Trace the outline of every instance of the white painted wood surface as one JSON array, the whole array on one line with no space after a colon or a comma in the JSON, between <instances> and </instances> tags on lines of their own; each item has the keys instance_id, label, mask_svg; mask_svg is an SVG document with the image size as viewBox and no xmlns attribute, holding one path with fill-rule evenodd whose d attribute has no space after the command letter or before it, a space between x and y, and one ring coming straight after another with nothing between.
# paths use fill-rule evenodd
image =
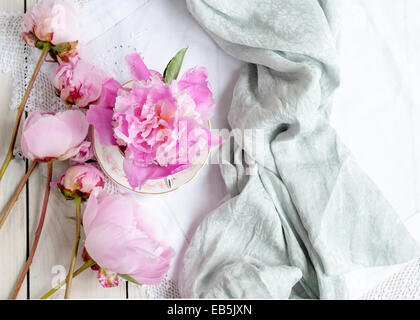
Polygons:
<instances>
[{"instance_id":1,"label":"white painted wood surface","mask_svg":"<svg viewBox=\"0 0 420 320\"><path fill-rule=\"evenodd\" d=\"M0 233L0 271L1 277L0 284L0 298L6 298L10 295L20 271L24 264L26 259L26 190L24 190ZM15 113L10 111L9 106L9 102L11 98L12 86L12 80L10 77L0 73L0 110L2 116L0 118L0 134L2 138L0 140L0 162L4 159L9 143L8 139L2 137L10 136L12 130L15 117ZM2 180L0 187L0 207L4 208L19 183L19 177L23 177L25 173L25 162L21 162L13 161ZM24 0L8 0L10 1L1 0L0 5L0 10L11 12L22 12L24 9ZM27 295L26 281L21 290L19 298L25 299Z\"/></svg>"},{"instance_id":2,"label":"white painted wood surface","mask_svg":"<svg viewBox=\"0 0 420 320\"><path fill-rule=\"evenodd\" d=\"M74 239L74 221L67 218L75 215L75 207L71 202L66 200L57 192L56 188L52 188L44 228L36 254L27 279L21 289L19 299L37 299L52 288L53 281L58 277L59 272L68 267ZM19 199L2 230L0 230L0 299L6 299L11 295L15 282L23 267L29 250L31 246L39 218L43 199L46 177L46 165L41 164L32 175L28 185L23 191ZM143 291L130 286L130 291L126 283L121 283L119 287L107 289L101 287L94 271L87 270L73 280L71 298L103 298L124 299L128 297L133 298L145 298ZM0 124L0 158L4 158L16 113L10 110L9 106L12 90L12 79L7 75L0 73L0 107L1 111ZM25 173L27 164L23 161L12 161L0 185L0 208L4 208L14 191L20 179ZM24 9L32 7L36 0L0 0L0 11L13 12L24 12ZM66 168L67 164L55 162L53 179L58 178ZM51 298L62 298L65 290L61 290ZM80 254L75 265L77 269L82 263ZM80 253L83 248L81 240Z\"/></svg>"}]
</instances>

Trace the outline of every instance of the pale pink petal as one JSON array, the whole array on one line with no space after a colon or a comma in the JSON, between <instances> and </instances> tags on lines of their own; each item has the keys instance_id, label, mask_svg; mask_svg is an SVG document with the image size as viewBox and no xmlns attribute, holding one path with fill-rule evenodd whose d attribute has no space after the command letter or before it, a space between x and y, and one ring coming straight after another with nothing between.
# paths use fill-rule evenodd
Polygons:
<instances>
[{"instance_id":1,"label":"pale pink petal","mask_svg":"<svg viewBox=\"0 0 420 320\"><path fill-rule=\"evenodd\" d=\"M131 187L134 188L141 187L147 180L152 179L156 179L163 178L181 171L192 165L188 164L179 164L169 165L165 167L157 165L152 164L147 166L136 165L134 161L126 158L124 160L123 166L124 172L128 180Z\"/></svg>"},{"instance_id":2,"label":"pale pink petal","mask_svg":"<svg viewBox=\"0 0 420 320\"><path fill-rule=\"evenodd\" d=\"M92 192L83 214L83 226L86 233L90 231L90 227L98 212L99 203L103 197L107 195L105 191L104 192L102 188L95 188Z\"/></svg>"},{"instance_id":3,"label":"pale pink petal","mask_svg":"<svg viewBox=\"0 0 420 320\"><path fill-rule=\"evenodd\" d=\"M109 108L105 108L100 106L92 105L89 109L87 113L87 119L88 123L92 125L95 129L95 137L97 137L102 145L106 146L113 145L117 145L114 135L113 130L112 120L113 114L113 109Z\"/></svg>"},{"instance_id":4,"label":"pale pink petal","mask_svg":"<svg viewBox=\"0 0 420 320\"><path fill-rule=\"evenodd\" d=\"M152 75L150 71L146 66L138 53L134 51L134 52L127 54L125 58L128 66L130 70L132 77L137 80L143 81L147 81L151 76Z\"/></svg>"},{"instance_id":5,"label":"pale pink petal","mask_svg":"<svg viewBox=\"0 0 420 320\"><path fill-rule=\"evenodd\" d=\"M214 112L215 107L212 90L208 81L208 74L207 70L203 67L189 69L187 72L186 72L178 83L178 89L181 91L186 90L196 104L196 111L200 113L202 120L206 120L210 119Z\"/></svg>"},{"instance_id":6,"label":"pale pink petal","mask_svg":"<svg viewBox=\"0 0 420 320\"><path fill-rule=\"evenodd\" d=\"M118 94L118 92L122 87L122 86L119 82L112 78L109 78L103 82L102 88L101 95L98 101L95 105L100 107L113 108L115 105L116 98Z\"/></svg>"},{"instance_id":7,"label":"pale pink petal","mask_svg":"<svg viewBox=\"0 0 420 320\"><path fill-rule=\"evenodd\" d=\"M114 270L120 273L124 273L126 271L120 267L125 267L121 260L127 255L127 248L125 245L125 232L124 228L110 224L103 225L99 224L95 224L88 232L85 242L86 249L91 257L95 261L103 268Z\"/></svg>"},{"instance_id":8,"label":"pale pink petal","mask_svg":"<svg viewBox=\"0 0 420 320\"><path fill-rule=\"evenodd\" d=\"M70 110L57 114L57 118L61 120L65 125L67 127L63 127L62 130L66 130L67 134L71 134L71 147L78 147L85 139L87 137L89 126L84 113L78 110Z\"/></svg>"},{"instance_id":9,"label":"pale pink petal","mask_svg":"<svg viewBox=\"0 0 420 320\"><path fill-rule=\"evenodd\" d=\"M22 133L21 141L23 146L22 150L25 156L33 160L47 161L59 157L65 153L72 147L73 139L73 134L66 129L66 124L57 117L52 115L37 119L37 121L26 128Z\"/></svg>"}]
</instances>

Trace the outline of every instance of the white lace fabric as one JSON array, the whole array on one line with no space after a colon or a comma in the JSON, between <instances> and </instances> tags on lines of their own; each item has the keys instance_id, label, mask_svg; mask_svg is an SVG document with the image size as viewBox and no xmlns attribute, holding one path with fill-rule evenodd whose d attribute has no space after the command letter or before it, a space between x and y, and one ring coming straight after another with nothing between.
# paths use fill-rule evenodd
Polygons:
<instances>
[{"instance_id":1,"label":"white lace fabric","mask_svg":"<svg viewBox=\"0 0 420 320\"><path fill-rule=\"evenodd\" d=\"M363 296L362 299L371 300L420 300L420 259L419 259L412 262L400 271L395 274L375 288Z\"/></svg>"},{"instance_id":2,"label":"white lace fabric","mask_svg":"<svg viewBox=\"0 0 420 320\"><path fill-rule=\"evenodd\" d=\"M13 82L13 90L10 109L15 110L23 97L27 84L35 66L36 61L40 54L39 50L28 47L21 38L21 26L23 19L23 13L6 13L0 12L0 71L11 75ZM373 290L363 296L362 299L420 299L420 259L409 265ZM120 81L126 80L127 76L123 56L135 47L136 40L146 35L135 31L119 43L112 41L103 45L100 50L91 50L90 54L101 58L96 59L96 64ZM56 95L50 77L51 72L47 63L40 72L25 108L26 112L41 108L47 111L57 111L66 109L64 104ZM180 298L176 283L173 277L168 275L160 285L154 286L144 286L146 293L149 298L163 299ZM107 178L105 189L110 193L120 192L119 187ZM87 5L93 0L73 0L82 7ZM98 42L104 37L98 37L94 42Z\"/></svg>"}]
</instances>

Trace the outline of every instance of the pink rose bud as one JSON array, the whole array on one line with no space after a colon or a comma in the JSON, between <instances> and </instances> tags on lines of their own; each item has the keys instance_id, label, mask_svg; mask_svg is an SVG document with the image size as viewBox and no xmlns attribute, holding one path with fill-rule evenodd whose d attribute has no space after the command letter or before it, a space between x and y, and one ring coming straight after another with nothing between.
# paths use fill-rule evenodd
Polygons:
<instances>
[{"instance_id":1,"label":"pink rose bud","mask_svg":"<svg viewBox=\"0 0 420 320\"><path fill-rule=\"evenodd\" d=\"M93 159L94 157L94 151L93 153L92 143L89 141L84 141L81 145L78 152L75 156L74 156L69 159L75 162L82 163L83 163Z\"/></svg>"},{"instance_id":2,"label":"pink rose bud","mask_svg":"<svg viewBox=\"0 0 420 320\"><path fill-rule=\"evenodd\" d=\"M92 192L83 215L83 226L86 234L85 247L89 255L100 267L132 278L142 284L158 284L169 269L170 261L174 254L174 250L162 242L162 238L155 228L154 215L144 210L132 195L109 195L104 191L97 188Z\"/></svg>"},{"instance_id":3,"label":"pink rose bud","mask_svg":"<svg viewBox=\"0 0 420 320\"><path fill-rule=\"evenodd\" d=\"M55 89L58 95L60 95L61 99L68 104L76 105L81 108L86 107L98 100L101 94L103 84L106 78L106 74L101 70L93 65L81 59L77 59L77 61L62 64L56 71L53 81Z\"/></svg>"},{"instance_id":4,"label":"pink rose bud","mask_svg":"<svg viewBox=\"0 0 420 320\"><path fill-rule=\"evenodd\" d=\"M80 37L79 14L77 7L71 1L55 0L43 0L26 13L23 22L23 38L28 45L32 46L36 46L38 41L43 42L50 43L54 52L66 60L67 57L75 55L75 48Z\"/></svg>"},{"instance_id":5,"label":"pink rose bud","mask_svg":"<svg viewBox=\"0 0 420 320\"><path fill-rule=\"evenodd\" d=\"M99 187L104 187L104 177L101 171L100 171L92 165L88 164L79 164L69 167L66 172L60 178L57 185L60 191L64 196L66 198L71 200L77 197L81 197L82 199L87 200L94 188Z\"/></svg>"},{"instance_id":6,"label":"pink rose bud","mask_svg":"<svg viewBox=\"0 0 420 320\"><path fill-rule=\"evenodd\" d=\"M21 143L22 151L26 158L39 161L47 162L53 160L66 160L78 154L80 148L88 133L89 125L83 112L76 110L69 110L58 113L47 112L36 110L29 115L24 124L22 132Z\"/></svg>"}]
</instances>

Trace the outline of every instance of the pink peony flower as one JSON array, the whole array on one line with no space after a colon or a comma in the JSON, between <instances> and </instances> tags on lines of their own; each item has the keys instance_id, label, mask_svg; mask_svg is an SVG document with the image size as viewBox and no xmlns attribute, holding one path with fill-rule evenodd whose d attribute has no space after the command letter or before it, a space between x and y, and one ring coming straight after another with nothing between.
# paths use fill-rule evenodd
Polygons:
<instances>
[{"instance_id":1,"label":"pink peony flower","mask_svg":"<svg viewBox=\"0 0 420 320\"><path fill-rule=\"evenodd\" d=\"M57 185L62 194L68 199L73 199L76 197L80 197L86 201L95 187L104 187L104 177L101 171L100 171L92 165L88 164L78 164L70 167L60 178Z\"/></svg>"},{"instance_id":2,"label":"pink peony flower","mask_svg":"<svg viewBox=\"0 0 420 320\"><path fill-rule=\"evenodd\" d=\"M73 161L75 162L82 163L83 163L93 159L94 158L94 154L92 145L91 141L85 141L80 145L78 153L74 156L69 159Z\"/></svg>"},{"instance_id":3,"label":"pink peony flower","mask_svg":"<svg viewBox=\"0 0 420 320\"><path fill-rule=\"evenodd\" d=\"M86 235L85 247L89 255L100 267L120 274L129 276L142 284L158 284L169 269L170 261L174 254L174 250L161 242L161 238L154 226L153 215L147 213L131 195L109 195L103 190L95 189L89 199L83 215L83 224Z\"/></svg>"},{"instance_id":4,"label":"pink peony flower","mask_svg":"<svg viewBox=\"0 0 420 320\"><path fill-rule=\"evenodd\" d=\"M88 121L99 131L98 135L101 143L107 142L121 146L125 151L124 170L130 184L133 188L140 187L148 180L161 178L181 171L191 166L197 156L203 152L207 152L209 147L221 144L221 139L212 135L204 126L204 121L208 119L214 111L214 104L205 68L190 69L179 82L173 81L170 85L164 82L161 74L146 67L138 54L134 52L128 55L126 59L134 79L131 88L124 88L113 86L113 99L108 102L116 104L112 111L107 107L107 117L103 116L103 108L88 111Z\"/></svg>"},{"instance_id":5,"label":"pink peony flower","mask_svg":"<svg viewBox=\"0 0 420 320\"><path fill-rule=\"evenodd\" d=\"M65 103L75 105L81 108L86 107L98 100L101 94L102 86L106 78L106 74L101 70L93 65L81 59L77 59L75 62L71 62L60 65L55 74L53 81L55 89L57 93Z\"/></svg>"},{"instance_id":6,"label":"pink peony flower","mask_svg":"<svg viewBox=\"0 0 420 320\"><path fill-rule=\"evenodd\" d=\"M87 135L89 125L84 114L80 111L76 110L70 110L55 114L38 110L31 113L24 123L21 140L22 153L28 158L32 160L42 161L61 160L66 160L78 154L80 148Z\"/></svg>"},{"instance_id":7,"label":"pink peony flower","mask_svg":"<svg viewBox=\"0 0 420 320\"><path fill-rule=\"evenodd\" d=\"M26 13L23 22L23 38L28 45L35 46L38 41L47 42L54 46L56 53L67 61L69 57L75 56L77 42L80 37L79 16L78 10L72 2L60 0L43 0Z\"/></svg>"}]
</instances>

